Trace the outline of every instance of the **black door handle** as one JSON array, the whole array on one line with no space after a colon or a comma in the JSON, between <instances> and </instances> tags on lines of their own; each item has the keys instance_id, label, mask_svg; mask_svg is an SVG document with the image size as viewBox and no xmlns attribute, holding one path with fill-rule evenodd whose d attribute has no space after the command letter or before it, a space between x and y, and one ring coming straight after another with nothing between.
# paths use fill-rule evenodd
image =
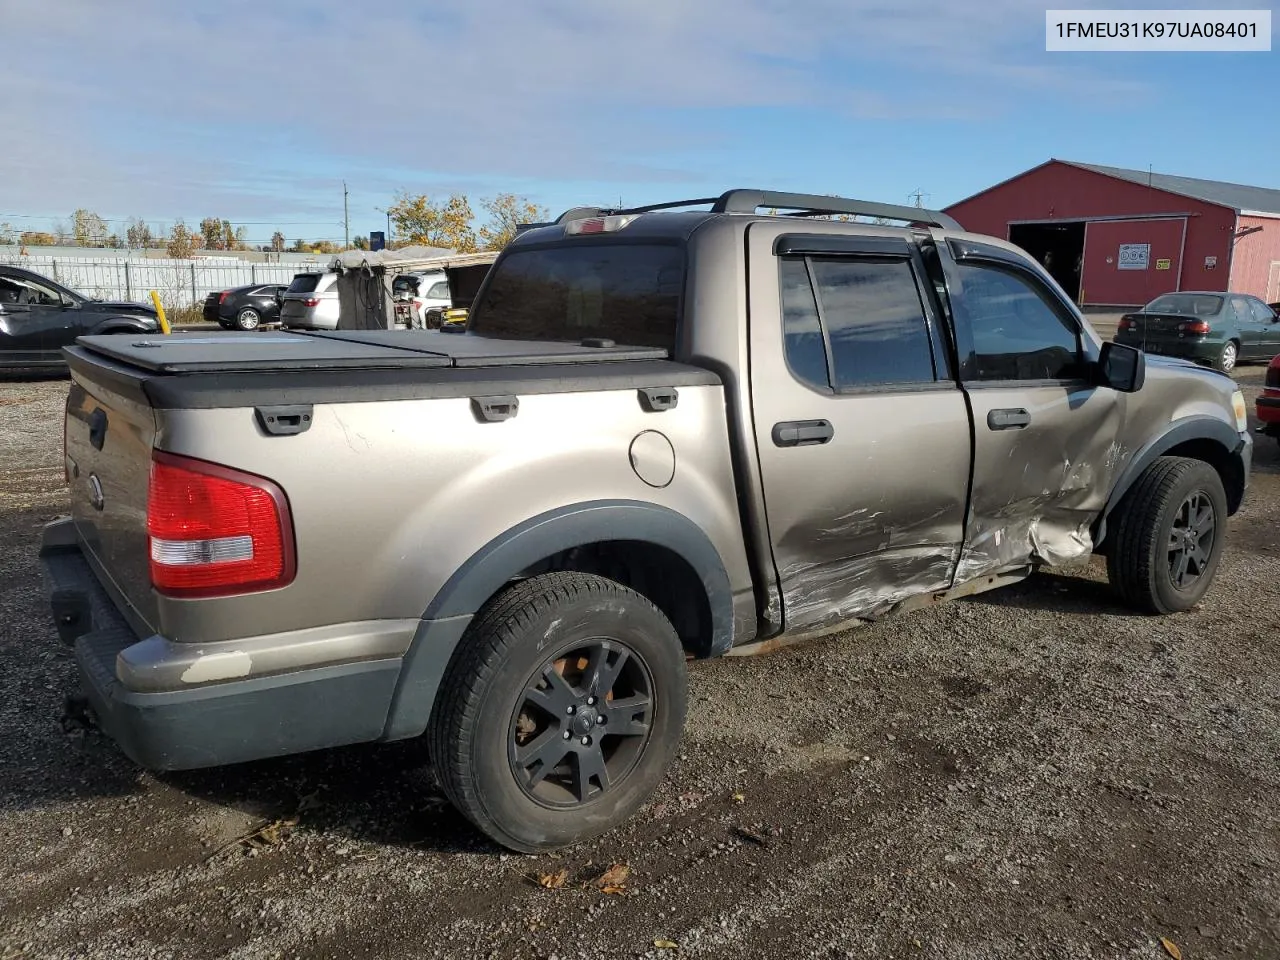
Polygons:
<instances>
[{"instance_id":1,"label":"black door handle","mask_svg":"<svg viewBox=\"0 0 1280 960\"><path fill-rule=\"evenodd\" d=\"M788 421L775 424L772 431L772 438L775 445L781 447L788 447L819 444L824 444L834 437L834 429L828 420L809 420L807 421Z\"/></svg>"},{"instance_id":2,"label":"black door handle","mask_svg":"<svg viewBox=\"0 0 1280 960\"><path fill-rule=\"evenodd\" d=\"M1031 416L1025 408L1007 408L1005 409L992 409L987 416L987 423L990 430L1021 429L1031 424Z\"/></svg>"}]
</instances>

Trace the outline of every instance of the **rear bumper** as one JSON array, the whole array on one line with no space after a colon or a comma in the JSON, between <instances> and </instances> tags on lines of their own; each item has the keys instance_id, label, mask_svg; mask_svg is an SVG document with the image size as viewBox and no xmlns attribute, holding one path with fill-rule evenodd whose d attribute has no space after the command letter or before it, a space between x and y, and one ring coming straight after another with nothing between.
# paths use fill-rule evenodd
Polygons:
<instances>
[{"instance_id":1,"label":"rear bumper","mask_svg":"<svg viewBox=\"0 0 1280 960\"><path fill-rule=\"evenodd\" d=\"M1259 420L1267 424L1280 424L1280 392L1275 396L1264 395L1257 398L1256 405L1256 411Z\"/></svg>"},{"instance_id":2,"label":"rear bumper","mask_svg":"<svg viewBox=\"0 0 1280 960\"><path fill-rule=\"evenodd\" d=\"M319 666L281 674L201 684L168 691L129 690L119 678L118 659L126 650L161 638L140 639L114 605L75 542L74 529L68 520L47 526L40 554L50 602L61 640L74 646L81 685L102 728L134 762L156 771L209 767L381 739L402 665L402 657Z\"/></svg>"},{"instance_id":3,"label":"rear bumper","mask_svg":"<svg viewBox=\"0 0 1280 960\"><path fill-rule=\"evenodd\" d=\"M1200 363L1212 363L1220 356L1224 342L1208 340L1201 338L1151 337L1118 334L1114 339L1116 343L1137 348L1152 355L1176 357L1190 360Z\"/></svg>"}]
</instances>

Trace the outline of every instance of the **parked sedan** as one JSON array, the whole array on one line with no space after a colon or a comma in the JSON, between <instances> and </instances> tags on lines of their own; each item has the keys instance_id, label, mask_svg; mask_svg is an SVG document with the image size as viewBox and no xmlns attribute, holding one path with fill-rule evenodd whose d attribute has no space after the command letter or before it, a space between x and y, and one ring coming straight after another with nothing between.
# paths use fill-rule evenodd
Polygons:
<instances>
[{"instance_id":1,"label":"parked sedan","mask_svg":"<svg viewBox=\"0 0 1280 960\"><path fill-rule=\"evenodd\" d=\"M256 284L210 293L204 302L203 313L205 320L217 323L227 329L254 330L264 325L278 322L281 306L280 299L286 290L286 286L274 284Z\"/></svg>"},{"instance_id":2,"label":"parked sedan","mask_svg":"<svg viewBox=\"0 0 1280 960\"><path fill-rule=\"evenodd\" d=\"M60 349L72 345L80 335L112 333L154 333L160 328L154 306L138 303L94 300L69 289L44 276L18 267L0 266L0 368L15 369L40 368L59 368L65 365Z\"/></svg>"},{"instance_id":3,"label":"parked sedan","mask_svg":"<svg viewBox=\"0 0 1280 960\"><path fill-rule=\"evenodd\" d=\"M1216 292L1179 292L1159 296L1137 312L1124 315L1119 322L1115 342L1140 348L1148 353L1178 357L1213 366L1222 372L1231 372L1240 361L1268 360L1280 352L1280 315L1263 301L1250 295Z\"/></svg>"},{"instance_id":4,"label":"parked sedan","mask_svg":"<svg viewBox=\"0 0 1280 960\"><path fill-rule=\"evenodd\" d=\"M297 274L283 295L280 316L281 325L288 328L315 329L337 329L340 309L336 273L305 272Z\"/></svg>"}]
</instances>

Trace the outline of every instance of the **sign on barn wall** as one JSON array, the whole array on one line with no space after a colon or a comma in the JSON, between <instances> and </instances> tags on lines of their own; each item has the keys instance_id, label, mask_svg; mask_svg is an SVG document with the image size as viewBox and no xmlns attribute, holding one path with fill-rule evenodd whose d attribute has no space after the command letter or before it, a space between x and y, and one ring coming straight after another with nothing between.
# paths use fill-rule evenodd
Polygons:
<instances>
[{"instance_id":1,"label":"sign on barn wall","mask_svg":"<svg viewBox=\"0 0 1280 960\"><path fill-rule=\"evenodd\" d=\"M1149 268L1150 260L1150 243L1124 244L1119 245L1119 251L1117 268L1121 270L1145 270Z\"/></svg>"}]
</instances>

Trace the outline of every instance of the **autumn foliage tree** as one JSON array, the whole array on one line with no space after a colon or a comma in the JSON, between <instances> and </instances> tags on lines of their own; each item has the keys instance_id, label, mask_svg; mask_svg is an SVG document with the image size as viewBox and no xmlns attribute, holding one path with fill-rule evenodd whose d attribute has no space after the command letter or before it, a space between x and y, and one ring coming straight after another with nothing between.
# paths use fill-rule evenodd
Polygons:
<instances>
[{"instance_id":1,"label":"autumn foliage tree","mask_svg":"<svg viewBox=\"0 0 1280 960\"><path fill-rule=\"evenodd\" d=\"M244 249L245 228L234 228L228 220L211 217L207 217L201 220L200 229L204 249L211 250L235 250Z\"/></svg>"},{"instance_id":2,"label":"autumn foliage tree","mask_svg":"<svg viewBox=\"0 0 1280 960\"><path fill-rule=\"evenodd\" d=\"M198 247L199 235L190 231L182 220L178 220L173 226L166 244L166 252L169 257L175 259L186 259L191 257Z\"/></svg>"},{"instance_id":3,"label":"autumn foliage tree","mask_svg":"<svg viewBox=\"0 0 1280 960\"><path fill-rule=\"evenodd\" d=\"M411 245L447 248L462 252L473 252L477 249L476 236L472 223L474 214L466 195L456 194L441 202L432 202L426 194L412 197L402 193L387 211L393 223L397 246Z\"/></svg>"},{"instance_id":4,"label":"autumn foliage tree","mask_svg":"<svg viewBox=\"0 0 1280 960\"><path fill-rule=\"evenodd\" d=\"M478 235L481 248L492 251L501 250L514 238L518 224L542 222L549 218L549 211L523 197L508 193L502 193L492 198L482 200L482 205L489 216L489 221L479 228Z\"/></svg>"}]
</instances>

